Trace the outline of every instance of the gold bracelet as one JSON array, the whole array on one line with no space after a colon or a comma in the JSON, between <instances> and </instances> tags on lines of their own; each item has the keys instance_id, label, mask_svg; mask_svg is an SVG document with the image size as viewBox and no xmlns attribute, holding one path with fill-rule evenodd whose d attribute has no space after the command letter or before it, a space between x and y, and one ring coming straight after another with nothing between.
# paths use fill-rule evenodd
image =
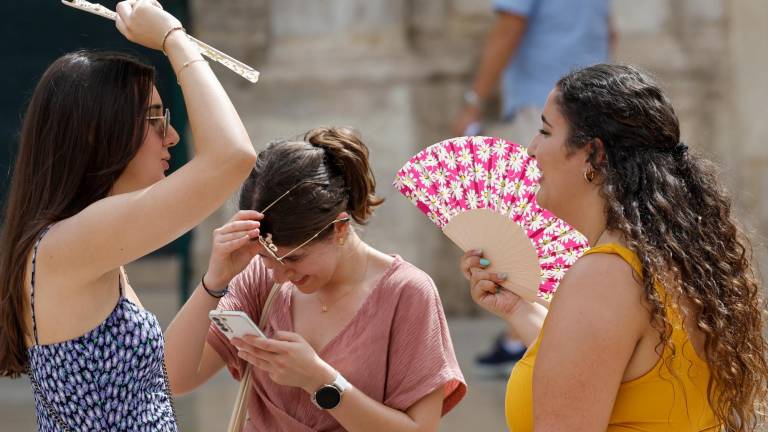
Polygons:
<instances>
[{"instance_id":1,"label":"gold bracelet","mask_svg":"<svg viewBox=\"0 0 768 432\"><path fill-rule=\"evenodd\" d=\"M168 38L171 33L177 30L181 30L182 31L186 34L186 29L182 26L177 26L170 28L165 34L162 40L161 46L161 50L163 54L167 56L167 54L165 50L165 46L167 38Z\"/></svg>"},{"instance_id":2,"label":"gold bracelet","mask_svg":"<svg viewBox=\"0 0 768 432\"><path fill-rule=\"evenodd\" d=\"M183 64L176 73L177 79L177 84L181 85L180 84L180 79L182 71L187 67L192 64L198 62L205 62L207 65L208 63L205 59L201 58L197 58L197 59L190 60L184 63Z\"/></svg>"}]
</instances>

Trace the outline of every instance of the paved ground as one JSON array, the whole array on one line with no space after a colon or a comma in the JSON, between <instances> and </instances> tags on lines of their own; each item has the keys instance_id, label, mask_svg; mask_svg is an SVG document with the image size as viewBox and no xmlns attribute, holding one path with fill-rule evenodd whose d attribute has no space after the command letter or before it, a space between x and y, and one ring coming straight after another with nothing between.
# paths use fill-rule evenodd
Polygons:
<instances>
[{"instance_id":1,"label":"paved ground","mask_svg":"<svg viewBox=\"0 0 768 432\"><path fill-rule=\"evenodd\" d=\"M469 386L469 393L461 404L445 417L440 430L444 432L467 432L504 431L503 399L505 383L503 379L482 378L472 373L472 362L475 354L485 348L491 338L499 329L499 324L493 318L483 319L451 319L449 324L456 351ZM223 371L200 389L192 394L177 399L176 404L182 429L186 432L220 431L225 429L238 385ZM147 308L157 314L163 326L167 325L178 307L178 295L176 290L175 263L164 260L143 261L128 267L127 272L132 284ZM34 410L31 389L26 379L12 380L0 379L0 430L4 432L25 432L35 430Z\"/></svg>"}]
</instances>

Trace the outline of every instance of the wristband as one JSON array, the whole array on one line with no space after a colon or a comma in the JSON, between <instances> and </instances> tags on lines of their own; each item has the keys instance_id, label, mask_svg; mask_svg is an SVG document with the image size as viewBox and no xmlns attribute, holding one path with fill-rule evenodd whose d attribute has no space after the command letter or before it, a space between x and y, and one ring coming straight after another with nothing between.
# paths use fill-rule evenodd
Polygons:
<instances>
[{"instance_id":1,"label":"wristband","mask_svg":"<svg viewBox=\"0 0 768 432\"><path fill-rule=\"evenodd\" d=\"M201 284L204 289L207 293L209 295L212 297L219 299L225 296L229 291L229 285L227 285L224 289L220 290L210 290L206 285L204 281L204 278L206 274L204 273L202 278L201 279Z\"/></svg>"}]
</instances>

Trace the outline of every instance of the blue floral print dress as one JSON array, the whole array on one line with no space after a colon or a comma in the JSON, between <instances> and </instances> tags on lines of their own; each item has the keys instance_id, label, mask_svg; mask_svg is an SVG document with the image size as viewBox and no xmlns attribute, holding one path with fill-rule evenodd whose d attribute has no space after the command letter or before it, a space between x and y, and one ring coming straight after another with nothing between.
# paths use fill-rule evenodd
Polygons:
<instances>
[{"instance_id":1,"label":"blue floral print dress","mask_svg":"<svg viewBox=\"0 0 768 432\"><path fill-rule=\"evenodd\" d=\"M38 430L42 432L87 431L178 431L164 363L163 333L155 316L132 302L123 295L122 278L119 283L120 297L113 311L100 325L81 336L67 341L44 345L39 345L34 308L36 257L39 244L48 227L39 236L33 250L31 282L31 303L33 330L35 345L28 348L29 372L35 397Z\"/></svg>"}]
</instances>

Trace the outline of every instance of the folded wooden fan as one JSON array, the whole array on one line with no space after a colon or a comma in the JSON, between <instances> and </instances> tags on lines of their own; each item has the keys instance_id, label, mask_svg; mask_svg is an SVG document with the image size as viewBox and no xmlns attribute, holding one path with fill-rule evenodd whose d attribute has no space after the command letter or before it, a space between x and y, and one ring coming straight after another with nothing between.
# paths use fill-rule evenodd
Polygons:
<instances>
[{"instance_id":1,"label":"folded wooden fan","mask_svg":"<svg viewBox=\"0 0 768 432\"><path fill-rule=\"evenodd\" d=\"M530 302L538 296L549 300L565 272L588 247L586 239L564 222L537 205L535 199L540 174L534 160L517 144L499 138L485 137L460 137L446 140L428 147L411 158L399 171L394 182L395 187L433 221L455 243L463 250L480 249L491 262L490 271L508 273L507 281L501 284Z\"/></svg>"}]
</instances>

